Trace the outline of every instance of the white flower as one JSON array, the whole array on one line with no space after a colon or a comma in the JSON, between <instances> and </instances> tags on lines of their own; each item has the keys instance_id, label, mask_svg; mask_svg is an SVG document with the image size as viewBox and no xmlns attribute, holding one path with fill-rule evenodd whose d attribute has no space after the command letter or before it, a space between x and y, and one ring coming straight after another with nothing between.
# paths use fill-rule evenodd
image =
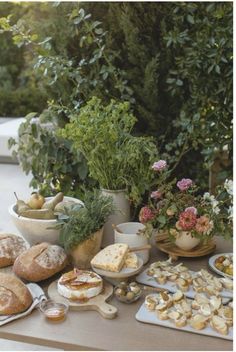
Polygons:
<instances>
[{"instance_id":1,"label":"white flower","mask_svg":"<svg viewBox=\"0 0 236 352\"><path fill-rule=\"evenodd\" d=\"M232 219L233 217L233 206L229 206L228 211L228 219Z\"/></svg>"},{"instance_id":2,"label":"white flower","mask_svg":"<svg viewBox=\"0 0 236 352\"><path fill-rule=\"evenodd\" d=\"M203 199L207 201L210 201L210 193L209 192L205 192L203 196Z\"/></svg>"},{"instance_id":3,"label":"white flower","mask_svg":"<svg viewBox=\"0 0 236 352\"><path fill-rule=\"evenodd\" d=\"M229 195L233 196L233 181L231 180L226 179L224 185L224 187Z\"/></svg>"},{"instance_id":4,"label":"white flower","mask_svg":"<svg viewBox=\"0 0 236 352\"><path fill-rule=\"evenodd\" d=\"M216 206L217 207L213 207L213 213L217 215L220 213L220 208Z\"/></svg>"}]
</instances>

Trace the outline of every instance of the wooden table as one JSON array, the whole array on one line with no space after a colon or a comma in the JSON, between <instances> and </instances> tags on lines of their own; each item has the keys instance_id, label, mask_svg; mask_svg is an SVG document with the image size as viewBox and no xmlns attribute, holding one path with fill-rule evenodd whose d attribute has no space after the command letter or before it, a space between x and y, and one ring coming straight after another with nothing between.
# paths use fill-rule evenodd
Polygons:
<instances>
[{"instance_id":1,"label":"wooden table","mask_svg":"<svg viewBox=\"0 0 236 352\"><path fill-rule=\"evenodd\" d=\"M126 305L118 302L114 297L110 302L118 308L118 317L112 320L107 320L103 318L96 312L80 312L70 311L66 320L62 323L51 323L47 322L38 310L34 310L31 315L8 324L0 328L0 338L26 342L58 348L66 350L168 350L186 350L190 351L199 350L205 351L212 350L233 350L233 345L231 341L184 332L148 324L144 324L135 320L135 315L139 308L142 302L141 300L130 305ZM203 258L181 260L191 269L196 270L203 268L207 268L208 257L202 257ZM232 251L232 243L224 241L223 239L217 239L217 247L216 252L228 252ZM154 249L152 255L152 261L167 259L166 255Z\"/></svg>"}]
</instances>

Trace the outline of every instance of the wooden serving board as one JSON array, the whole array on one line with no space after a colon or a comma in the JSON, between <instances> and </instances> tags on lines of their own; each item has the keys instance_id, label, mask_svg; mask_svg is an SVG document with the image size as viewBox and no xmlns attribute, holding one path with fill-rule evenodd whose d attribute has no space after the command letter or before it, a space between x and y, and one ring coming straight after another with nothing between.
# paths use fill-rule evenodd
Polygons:
<instances>
[{"instance_id":1,"label":"wooden serving board","mask_svg":"<svg viewBox=\"0 0 236 352\"><path fill-rule=\"evenodd\" d=\"M217 332L208 325L207 327L201 330L197 330L193 328L188 324L185 326L181 328L177 327L176 326L171 320L160 320L157 315L155 311L148 311L146 307L145 308L145 303L143 303L136 315L136 319L141 322L148 323L161 326L179 330L193 333L203 335L211 336L215 337L229 340L233 340L233 328L231 327L230 326L228 335L223 335Z\"/></svg>"},{"instance_id":2,"label":"wooden serving board","mask_svg":"<svg viewBox=\"0 0 236 352\"><path fill-rule=\"evenodd\" d=\"M173 260L177 260L179 256L180 257L199 257L207 255L211 253L215 250L216 246L214 240L210 240L209 242L205 243L201 243L190 251L183 250L178 247L171 241L167 235L158 235L157 233L156 238L156 245L158 249L165 253L169 254L169 258L170 256Z\"/></svg>"},{"instance_id":3,"label":"wooden serving board","mask_svg":"<svg viewBox=\"0 0 236 352\"><path fill-rule=\"evenodd\" d=\"M89 299L87 302L70 301L70 300L65 298L58 293L57 288L57 280L49 284L48 291L48 296L52 299L58 302L65 303L69 304L70 309L79 311L94 310L100 313L104 318L109 319L114 319L117 314L117 308L105 302L113 293L113 286L110 284L104 281L104 286L103 290L99 295Z\"/></svg>"}]
</instances>

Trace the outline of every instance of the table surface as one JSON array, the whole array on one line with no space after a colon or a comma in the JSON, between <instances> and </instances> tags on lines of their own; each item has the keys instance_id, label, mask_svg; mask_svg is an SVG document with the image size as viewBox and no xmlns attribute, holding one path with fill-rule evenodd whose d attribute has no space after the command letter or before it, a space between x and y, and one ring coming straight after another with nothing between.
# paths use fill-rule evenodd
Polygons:
<instances>
[{"instance_id":1,"label":"table surface","mask_svg":"<svg viewBox=\"0 0 236 352\"><path fill-rule=\"evenodd\" d=\"M36 309L29 316L12 322L0 328L0 338L2 338L48 346L68 350L173 350L177 351L182 350L232 350L233 346L232 342L227 340L179 331L159 326L141 323L135 320L135 315L144 300L142 299L130 305L123 304L112 298L109 302L118 308L118 316L112 320L103 319L96 311L70 311L66 320L61 323L51 323L46 321L40 312ZM180 258L179 262L184 262L190 269L195 270L208 267L208 257L198 258ZM216 253L232 251L232 243L223 240L218 238ZM152 251L152 257L151 261L167 259L167 256L154 248ZM42 284L46 287L49 281Z\"/></svg>"}]
</instances>

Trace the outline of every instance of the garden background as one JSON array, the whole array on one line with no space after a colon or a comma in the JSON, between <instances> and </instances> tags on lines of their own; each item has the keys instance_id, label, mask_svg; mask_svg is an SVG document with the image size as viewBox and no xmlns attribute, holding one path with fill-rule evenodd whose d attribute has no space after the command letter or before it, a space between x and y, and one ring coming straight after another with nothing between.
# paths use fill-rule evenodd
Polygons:
<instances>
[{"instance_id":1,"label":"garden background","mask_svg":"<svg viewBox=\"0 0 236 352\"><path fill-rule=\"evenodd\" d=\"M85 158L73 149L70 141L59 136L54 132L65 125L93 96L98 96L106 105L112 98L120 101L128 101L137 119L135 135L153 136L160 158L167 160L172 176L191 177L204 191L209 189L209 170L217 173L217 182L232 177L232 91L233 3L191 3L177 2L167 3L94 3L90 2L54 3L8 3L0 3L0 58L0 116L29 116L20 130L21 139L17 147L24 172L33 171L32 187L39 188L46 194L52 193L51 188L81 196L83 186L90 188L96 184L89 176ZM37 116L41 124L31 123ZM10 141L11 146L16 142Z\"/></svg>"}]
</instances>

